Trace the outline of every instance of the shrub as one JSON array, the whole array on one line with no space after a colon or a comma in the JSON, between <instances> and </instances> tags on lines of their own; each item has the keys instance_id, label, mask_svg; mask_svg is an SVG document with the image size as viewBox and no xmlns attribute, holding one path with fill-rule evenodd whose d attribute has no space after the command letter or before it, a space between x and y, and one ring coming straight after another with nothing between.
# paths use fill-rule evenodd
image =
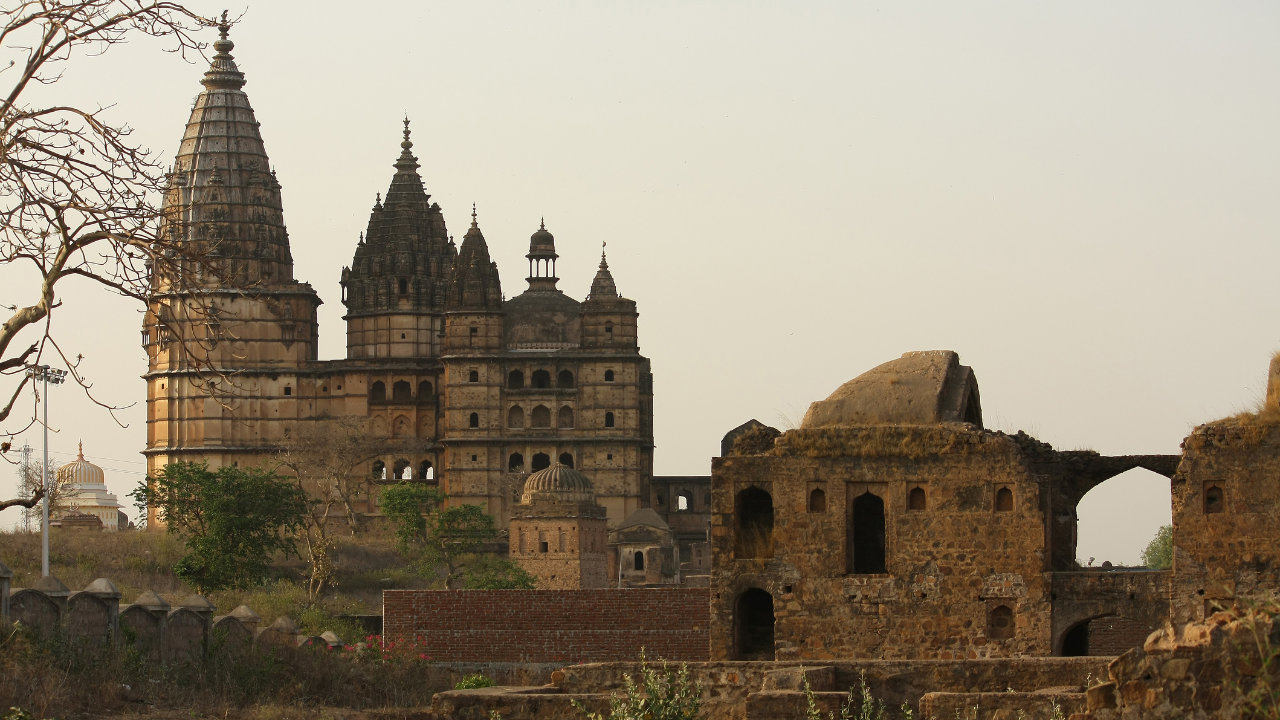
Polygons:
<instances>
[{"instance_id":1,"label":"shrub","mask_svg":"<svg viewBox=\"0 0 1280 720\"><path fill-rule=\"evenodd\" d=\"M490 678L482 674L471 674L463 677L455 686L456 690L485 688L495 686L496 683Z\"/></svg>"},{"instance_id":2,"label":"shrub","mask_svg":"<svg viewBox=\"0 0 1280 720\"><path fill-rule=\"evenodd\" d=\"M703 717L701 713L702 685L690 682L687 664L681 664L679 671L671 670L664 661L660 670L653 669L647 662L642 648L640 655L641 684L637 685L629 674L624 675L624 696L610 695L611 712L608 716L590 712L576 699L571 704L591 720L697 720Z\"/></svg>"},{"instance_id":3,"label":"shrub","mask_svg":"<svg viewBox=\"0 0 1280 720\"><path fill-rule=\"evenodd\" d=\"M1166 570L1171 568L1173 562L1172 525L1164 525L1157 532L1155 536L1141 554L1141 561L1147 567L1154 570Z\"/></svg>"}]
</instances>

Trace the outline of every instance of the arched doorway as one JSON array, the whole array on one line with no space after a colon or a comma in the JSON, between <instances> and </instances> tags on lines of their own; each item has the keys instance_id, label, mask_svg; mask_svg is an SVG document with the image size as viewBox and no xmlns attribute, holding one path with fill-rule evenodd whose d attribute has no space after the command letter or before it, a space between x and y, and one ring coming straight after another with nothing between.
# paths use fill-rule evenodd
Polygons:
<instances>
[{"instance_id":1,"label":"arched doorway","mask_svg":"<svg viewBox=\"0 0 1280 720\"><path fill-rule=\"evenodd\" d=\"M735 634L735 660L774 660L774 628L775 622L772 595L762 589L750 588L737 598L734 616Z\"/></svg>"},{"instance_id":2,"label":"arched doorway","mask_svg":"<svg viewBox=\"0 0 1280 720\"><path fill-rule=\"evenodd\" d=\"M1169 478L1142 468L1134 468L1096 485L1082 496L1074 508L1075 528L1074 547L1064 559L1069 563L1072 559L1082 567L1097 567L1108 561L1115 565L1138 566L1143 564L1142 554L1164 525L1172 525L1172 496ZM1072 569L1068 564L1055 569ZM1151 569L1168 569L1163 566Z\"/></svg>"},{"instance_id":3,"label":"arched doorway","mask_svg":"<svg viewBox=\"0 0 1280 720\"><path fill-rule=\"evenodd\" d=\"M550 467L551 462L549 456L545 453L537 453L532 458L532 471L535 472Z\"/></svg>"},{"instance_id":4,"label":"arched doorway","mask_svg":"<svg viewBox=\"0 0 1280 720\"><path fill-rule=\"evenodd\" d=\"M883 499L869 492L865 492L853 500L848 536L851 540L850 555L850 572L854 574L886 574L885 512Z\"/></svg>"}]
</instances>

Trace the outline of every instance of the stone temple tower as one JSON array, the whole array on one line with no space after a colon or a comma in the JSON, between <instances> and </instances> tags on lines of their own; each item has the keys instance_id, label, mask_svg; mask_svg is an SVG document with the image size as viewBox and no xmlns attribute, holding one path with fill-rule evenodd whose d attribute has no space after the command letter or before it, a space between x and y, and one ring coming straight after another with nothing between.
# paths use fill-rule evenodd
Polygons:
<instances>
[{"instance_id":1,"label":"stone temple tower","mask_svg":"<svg viewBox=\"0 0 1280 720\"><path fill-rule=\"evenodd\" d=\"M209 269L179 287L155 277L157 294L144 320L143 335L148 357L148 472L178 460L207 461L212 468L234 464L257 464L290 419L311 413L299 398L300 368L316 358L316 311L321 302L309 284L294 280L292 255L282 213L281 188L270 165L254 114L243 88L245 80L229 51L234 47L223 24L211 65L203 78L204 91L195 100L163 201L165 221L160 231L202 253Z\"/></svg>"}]
</instances>

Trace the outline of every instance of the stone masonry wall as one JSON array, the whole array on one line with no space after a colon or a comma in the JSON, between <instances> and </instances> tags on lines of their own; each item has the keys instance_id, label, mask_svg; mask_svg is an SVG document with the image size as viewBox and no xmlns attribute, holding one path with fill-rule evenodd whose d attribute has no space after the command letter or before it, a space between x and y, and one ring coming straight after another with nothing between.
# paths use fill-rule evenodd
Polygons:
<instances>
[{"instance_id":1,"label":"stone masonry wall","mask_svg":"<svg viewBox=\"0 0 1280 720\"><path fill-rule=\"evenodd\" d=\"M790 431L770 455L714 458L712 547L716 560L712 581L712 658L735 658L735 601L750 588L764 589L774 598L776 659L825 659L837 658L977 658L1051 654L1051 603L1045 564L1040 488L1015 444L1006 437L961 425L856 427ZM884 500L887 574L853 575L848 566L852 499L868 491ZM773 557L736 558L735 498L747 487L758 487L771 494L773 505ZM992 611L1001 605L1012 611L1012 637L998 639L987 631ZM997 511L994 498L1001 487L1013 492L1012 510ZM825 510L811 513L808 498L818 488L825 494ZM924 509L908 509L909 493L916 488L924 490Z\"/></svg>"},{"instance_id":2,"label":"stone masonry wall","mask_svg":"<svg viewBox=\"0 0 1280 720\"><path fill-rule=\"evenodd\" d=\"M1173 480L1174 576L1171 617L1175 625L1206 618L1218 608L1230 607L1236 598L1260 597L1280 586L1280 524L1276 520L1276 508L1280 506L1280 433L1275 425L1219 423L1199 427L1183 442L1184 458ZM1219 489L1221 501L1211 506L1210 490Z\"/></svg>"},{"instance_id":3,"label":"stone masonry wall","mask_svg":"<svg viewBox=\"0 0 1280 720\"><path fill-rule=\"evenodd\" d=\"M384 590L384 638L419 637L432 648L435 659L447 662L594 662L635 659L643 648L648 657L691 661L708 660L708 598L706 589L665 589L657 590L492 590L458 591Z\"/></svg>"}]
</instances>

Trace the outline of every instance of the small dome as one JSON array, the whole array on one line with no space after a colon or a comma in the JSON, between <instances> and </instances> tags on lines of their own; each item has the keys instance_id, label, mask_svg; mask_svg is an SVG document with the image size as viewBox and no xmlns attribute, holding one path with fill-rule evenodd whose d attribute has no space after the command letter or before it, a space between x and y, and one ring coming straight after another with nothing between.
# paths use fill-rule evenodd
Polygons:
<instances>
[{"instance_id":1,"label":"small dome","mask_svg":"<svg viewBox=\"0 0 1280 720\"><path fill-rule=\"evenodd\" d=\"M536 499L576 502L585 502L594 501L594 491L592 483L584 474L557 462L549 467L534 473L526 480L521 501L522 504L530 504Z\"/></svg>"},{"instance_id":2,"label":"small dome","mask_svg":"<svg viewBox=\"0 0 1280 720\"><path fill-rule=\"evenodd\" d=\"M960 364L958 355L951 351L920 351L904 353L902 357L876 367L843 384L825 400L812 403L801 424L801 429L855 425L904 424L929 424L951 422L965 422L983 428L977 380L971 368Z\"/></svg>"},{"instance_id":3,"label":"small dome","mask_svg":"<svg viewBox=\"0 0 1280 720\"><path fill-rule=\"evenodd\" d=\"M540 226L539 230L532 234L530 242L530 255L548 255L555 256L554 237L545 227L545 221Z\"/></svg>"},{"instance_id":4,"label":"small dome","mask_svg":"<svg viewBox=\"0 0 1280 720\"><path fill-rule=\"evenodd\" d=\"M79 448L77 460L71 463L61 466L56 472L57 477L60 484L69 484L83 487L87 485L105 485L105 476L102 468L86 461L83 455L82 443Z\"/></svg>"}]
</instances>

